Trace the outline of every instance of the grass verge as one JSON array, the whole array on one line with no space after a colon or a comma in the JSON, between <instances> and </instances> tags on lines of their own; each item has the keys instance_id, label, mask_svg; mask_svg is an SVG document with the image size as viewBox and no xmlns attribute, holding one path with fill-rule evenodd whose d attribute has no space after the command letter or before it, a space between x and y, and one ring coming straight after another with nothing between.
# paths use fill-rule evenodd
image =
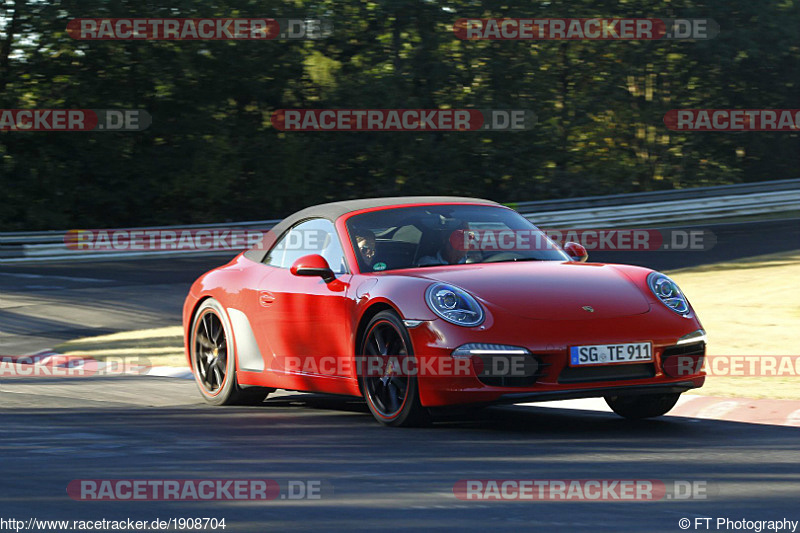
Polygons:
<instances>
[{"instance_id":1,"label":"grass verge","mask_svg":"<svg viewBox=\"0 0 800 533\"><path fill-rule=\"evenodd\" d=\"M709 355L800 355L796 334L800 318L800 250L673 271L668 273L678 284L690 300L702 321L709 338L708 351ZM800 377L733 377L711 376L696 394L735 397L764 398L800 400Z\"/></svg>"},{"instance_id":2,"label":"grass verge","mask_svg":"<svg viewBox=\"0 0 800 533\"><path fill-rule=\"evenodd\" d=\"M99 336L76 339L55 346L52 350L67 355L77 355L93 358L97 360L129 356L134 356L147 358L153 366L165 366L186 367L187 363L183 348L182 331L181 325L161 328L123 332Z\"/></svg>"}]
</instances>

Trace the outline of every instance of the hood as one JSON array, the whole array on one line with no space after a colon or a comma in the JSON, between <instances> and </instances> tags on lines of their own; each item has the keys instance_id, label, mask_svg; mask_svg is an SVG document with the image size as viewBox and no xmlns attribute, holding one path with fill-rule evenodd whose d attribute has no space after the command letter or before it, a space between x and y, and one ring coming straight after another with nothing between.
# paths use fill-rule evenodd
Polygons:
<instances>
[{"instance_id":1,"label":"hood","mask_svg":"<svg viewBox=\"0 0 800 533\"><path fill-rule=\"evenodd\" d=\"M537 262L503 263L433 267L417 270L418 277L457 285L489 305L499 307L513 314L530 319L565 320L606 319L642 314L650 310L649 302L629 278L611 265L584 263L566 263L551 261ZM593 311L585 310L585 306L591 307Z\"/></svg>"}]
</instances>

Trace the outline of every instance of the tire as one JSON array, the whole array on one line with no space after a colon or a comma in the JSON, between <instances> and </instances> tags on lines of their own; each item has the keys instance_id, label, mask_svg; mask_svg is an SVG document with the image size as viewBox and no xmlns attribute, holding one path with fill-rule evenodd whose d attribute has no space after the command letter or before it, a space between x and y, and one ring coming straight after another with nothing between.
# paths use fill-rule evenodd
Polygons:
<instances>
[{"instance_id":1,"label":"tire","mask_svg":"<svg viewBox=\"0 0 800 533\"><path fill-rule=\"evenodd\" d=\"M192 372L199 390L206 402L213 405L251 405L261 403L274 389L259 387L240 388L236 377L235 348L231 333L232 329L226 313L217 300L210 298L202 303L195 314L190 332L190 356Z\"/></svg>"},{"instance_id":2,"label":"tire","mask_svg":"<svg viewBox=\"0 0 800 533\"><path fill-rule=\"evenodd\" d=\"M369 322L360 343L359 356L364 357L365 365L361 365L358 378L360 386L369 409L377 421L386 426L403 427L416 427L430 424L430 411L420 404L417 378L412 372L405 376L393 374L390 367L380 376L367 371L370 367L369 360L381 359L385 362L391 356L414 358L409 332L396 312L387 310L377 314ZM372 338L378 334L384 341L383 346Z\"/></svg>"},{"instance_id":3,"label":"tire","mask_svg":"<svg viewBox=\"0 0 800 533\"><path fill-rule=\"evenodd\" d=\"M609 396L605 397L605 401L615 413L625 418L635 420L658 417L664 415L674 407L680 397L680 393L672 394L656 394L640 395L618 396Z\"/></svg>"}]
</instances>

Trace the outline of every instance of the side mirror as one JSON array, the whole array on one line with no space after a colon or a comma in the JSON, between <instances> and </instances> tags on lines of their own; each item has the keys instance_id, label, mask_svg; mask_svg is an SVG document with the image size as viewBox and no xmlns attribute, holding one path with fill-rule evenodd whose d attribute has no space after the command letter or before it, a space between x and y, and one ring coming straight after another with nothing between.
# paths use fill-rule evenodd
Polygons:
<instances>
[{"instance_id":1,"label":"side mirror","mask_svg":"<svg viewBox=\"0 0 800 533\"><path fill-rule=\"evenodd\" d=\"M310 254L302 257L296 260L291 267L290 271L293 275L300 276L321 277L324 281L329 282L336 278L327 261L321 255L315 254Z\"/></svg>"},{"instance_id":2,"label":"side mirror","mask_svg":"<svg viewBox=\"0 0 800 533\"><path fill-rule=\"evenodd\" d=\"M579 262L586 262L588 259L588 253L584 246L578 243L574 242L567 242L564 247L565 252L569 255L572 261Z\"/></svg>"}]
</instances>

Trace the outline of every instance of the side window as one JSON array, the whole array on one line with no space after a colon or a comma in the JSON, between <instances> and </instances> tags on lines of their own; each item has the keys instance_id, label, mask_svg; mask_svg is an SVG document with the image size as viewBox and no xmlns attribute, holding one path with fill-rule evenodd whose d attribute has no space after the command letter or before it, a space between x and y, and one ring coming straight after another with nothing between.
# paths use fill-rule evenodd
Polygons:
<instances>
[{"instance_id":1,"label":"side window","mask_svg":"<svg viewBox=\"0 0 800 533\"><path fill-rule=\"evenodd\" d=\"M346 272L344 254L333 223L325 219L313 219L301 223L290 229L275 245L264 260L267 265L288 269L298 258L311 254L318 254L324 257L335 274L341 274Z\"/></svg>"},{"instance_id":2,"label":"side window","mask_svg":"<svg viewBox=\"0 0 800 533\"><path fill-rule=\"evenodd\" d=\"M287 232L284 236L279 239L268 253L263 262L268 265L276 267L281 267L285 249L288 240L289 232Z\"/></svg>"}]
</instances>

